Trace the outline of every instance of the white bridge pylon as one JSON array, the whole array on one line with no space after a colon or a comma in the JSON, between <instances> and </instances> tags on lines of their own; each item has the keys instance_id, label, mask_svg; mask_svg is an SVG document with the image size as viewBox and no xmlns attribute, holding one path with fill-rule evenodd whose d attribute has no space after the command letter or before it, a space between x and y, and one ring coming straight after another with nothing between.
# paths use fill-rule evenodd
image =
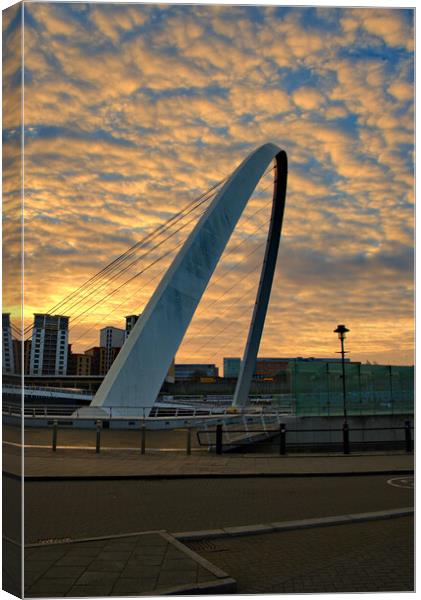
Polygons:
<instances>
[{"instance_id":1,"label":"white bridge pylon","mask_svg":"<svg viewBox=\"0 0 421 600\"><path fill-rule=\"evenodd\" d=\"M87 411L95 413L92 409L111 408L113 415L128 416L139 414L147 416L160 391L163 382L202 296L235 227L250 197L270 162L276 158L273 207L266 251L252 320L234 400L235 406L247 403L251 379L254 368L270 294L279 243L285 200L287 169L286 153L273 143L266 143L250 154L237 168L223 186L194 228L162 279L101 384Z\"/></svg>"}]
</instances>

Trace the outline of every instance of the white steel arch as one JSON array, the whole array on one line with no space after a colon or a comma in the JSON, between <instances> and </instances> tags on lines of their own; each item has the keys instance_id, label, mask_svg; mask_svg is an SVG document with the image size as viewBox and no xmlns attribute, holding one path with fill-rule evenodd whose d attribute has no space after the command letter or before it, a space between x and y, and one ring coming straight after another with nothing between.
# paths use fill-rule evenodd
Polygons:
<instances>
[{"instance_id":1,"label":"white steel arch","mask_svg":"<svg viewBox=\"0 0 421 600\"><path fill-rule=\"evenodd\" d=\"M141 413L148 417L151 407L157 397L168 370L221 255L251 195L270 162L276 158L276 171L272 215L267 247L254 311L241 371L234 399L236 405L245 404L247 398L267 308L276 260L285 201L287 166L286 153L274 144L268 142L250 154L237 168L224 185L200 219L164 276L104 379L91 404L91 408L111 408L114 415L133 415Z\"/></svg>"}]
</instances>

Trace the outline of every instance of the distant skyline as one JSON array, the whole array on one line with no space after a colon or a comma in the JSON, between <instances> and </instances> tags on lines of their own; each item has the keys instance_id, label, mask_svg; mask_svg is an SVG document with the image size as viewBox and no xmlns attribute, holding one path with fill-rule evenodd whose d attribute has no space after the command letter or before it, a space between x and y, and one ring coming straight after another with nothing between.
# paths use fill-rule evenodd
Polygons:
<instances>
[{"instance_id":1,"label":"distant skyline","mask_svg":"<svg viewBox=\"0 0 421 600\"><path fill-rule=\"evenodd\" d=\"M25 325L31 325L33 312L45 312L131 245L230 172L250 151L269 140L285 149L289 159L289 177L284 226L273 290L260 351L261 356L334 356L339 348L334 328L344 322L350 330L346 344L351 360L413 365L414 342L413 248L414 244L414 26L412 9L64 3L29 3L24 6L25 38ZM177 356L177 362L211 362L222 366L222 356L241 356L259 273L251 268L261 259L271 202L271 173L267 174L238 228L231 252L219 270ZM69 331L75 352L96 345L101 326L124 327L124 315L140 313L159 279L158 273L117 300ZM3 69L10 88L19 84L13 57L6 55ZM4 144L19 125L15 114L4 115ZM12 36L18 20L11 18L2 27Z\"/></svg>"}]
</instances>

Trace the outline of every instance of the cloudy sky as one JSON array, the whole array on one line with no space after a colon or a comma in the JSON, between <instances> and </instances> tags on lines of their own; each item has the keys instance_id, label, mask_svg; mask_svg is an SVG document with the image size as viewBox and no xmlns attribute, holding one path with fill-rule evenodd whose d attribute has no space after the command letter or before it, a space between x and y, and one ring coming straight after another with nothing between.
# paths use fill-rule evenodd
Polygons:
<instances>
[{"instance_id":1,"label":"cloudy sky","mask_svg":"<svg viewBox=\"0 0 421 600\"><path fill-rule=\"evenodd\" d=\"M24 4L25 122L25 323L30 326L33 312L45 312L114 259L231 172L255 148L270 140L286 150L289 161L289 181L284 226L273 291L260 351L261 356L333 356L339 343L332 331L341 322L350 328L348 347L354 360L399 364L413 364L413 81L414 77L413 16L412 10L369 8L305 8L64 3L28 3ZM253 302L270 212L272 171L268 172L251 200L176 359L180 361L221 362L221 356L241 356ZM71 341L78 352L98 343L98 328L107 324L124 326L124 315L140 312L172 257L170 253L150 267L168 249L175 252L205 205L200 205L164 245L164 233L156 233L157 248L149 243L126 272L134 280L77 319L89 302L63 305L60 312L72 315ZM3 23L6 39L17 35L18 17L9 10ZM108 295L124 277L120 276L94 289L95 302ZM9 89L19 85L12 55L4 55ZM18 126L18 115L11 113L5 117L5 147Z\"/></svg>"}]
</instances>

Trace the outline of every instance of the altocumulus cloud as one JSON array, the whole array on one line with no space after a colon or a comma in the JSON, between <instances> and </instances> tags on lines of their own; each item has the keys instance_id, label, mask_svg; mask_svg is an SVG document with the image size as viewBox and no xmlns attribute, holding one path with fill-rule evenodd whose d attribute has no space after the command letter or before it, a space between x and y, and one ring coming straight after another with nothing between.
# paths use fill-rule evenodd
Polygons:
<instances>
[{"instance_id":1,"label":"altocumulus cloud","mask_svg":"<svg viewBox=\"0 0 421 600\"><path fill-rule=\"evenodd\" d=\"M272 298L261 355L330 355L336 350L332 330L338 322L346 322L352 331L352 358L363 360L377 356L394 363L412 363L413 131L413 11L401 9L306 8L201 6L114 5L64 2L25 4L26 243L26 317L29 324L32 312L45 310L187 202L229 173L249 151L270 139L286 149L291 166L284 234ZM239 273L243 293L251 287L247 300L252 302L255 279L249 272L259 254L249 252L265 238L265 215L242 221L236 242L248 237L219 271L234 286L225 296L219 322L227 338L217 341L198 333L212 318L210 305L222 293L218 285L210 286L207 299L191 327L196 338L182 346L181 359L219 360L224 354L239 355L242 347L229 328L234 322L244 336L247 320L233 273ZM19 129L19 114L9 110L5 123L5 152L13 161L12 132ZM152 288L139 291L138 304L125 305L108 321L120 326L123 315L141 308ZM5 54L5 82L12 93L17 85L13 55ZM96 331L78 340L80 349L96 341ZM10 41L17 35L13 18L4 25ZM270 188L256 199L255 210L270 200ZM5 193L11 196L17 191L6 186Z\"/></svg>"}]
</instances>

